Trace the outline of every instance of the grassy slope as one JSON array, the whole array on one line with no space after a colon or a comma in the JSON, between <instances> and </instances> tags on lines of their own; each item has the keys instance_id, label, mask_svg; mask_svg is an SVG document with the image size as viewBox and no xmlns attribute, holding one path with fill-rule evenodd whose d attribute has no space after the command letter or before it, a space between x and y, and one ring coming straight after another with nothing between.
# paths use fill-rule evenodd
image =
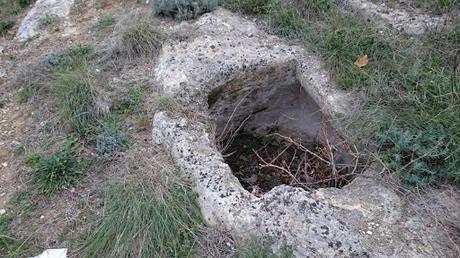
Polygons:
<instances>
[{"instance_id":1,"label":"grassy slope","mask_svg":"<svg viewBox=\"0 0 460 258\"><path fill-rule=\"evenodd\" d=\"M195 195L181 185L176 184L171 186L164 198L159 198L154 188L158 186L158 182L153 182L141 177L124 182L118 182L107 187L105 213L99 226L89 240L85 253L85 257L189 257L194 253L196 248L193 238L201 225L199 209L195 201Z\"/></svg>"},{"instance_id":2,"label":"grassy slope","mask_svg":"<svg viewBox=\"0 0 460 258\"><path fill-rule=\"evenodd\" d=\"M339 87L359 93L367 102L358 117L350 118L349 134L362 136L359 140L387 167L398 174L406 183L418 186L448 182L455 185L459 185L459 172L460 118L458 64L460 29L441 33L427 35L422 38L410 38L397 34L392 35L382 34L371 24L355 16L345 15L338 10L333 0L291 1L287 2L276 0L231 0L225 2L229 8L260 16L267 20L273 33L288 37L302 39L320 50ZM151 257L155 256L180 257L193 256L196 250L195 233L202 225L194 195L189 192L189 187L180 182L164 184L144 177L146 173L139 173L127 178L120 178L107 186L105 197L105 213L99 217L99 223L83 251L89 257L102 256L132 256ZM125 140L116 123L111 123L112 117L127 115L142 102L142 87L129 95L127 100L113 107L114 114L100 114L93 108L102 87L97 79L90 49L78 46L51 60L51 73L46 76L50 87L48 92L36 92L33 87L25 91L22 98L26 103L33 94L52 93L59 110L58 114L65 126L65 132L76 133L85 144L102 154L104 158L114 150L123 151L126 146ZM144 23L140 26L132 26L131 36L113 52L119 57L133 59L140 55L155 54L160 40L156 28L147 28L149 33L141 33L148 25ZM11 217L1 217L0 222L0 254L13 257L19 255L24 243L12 238ZM235 257L273 257L269 247L256 243L235 252ZM68 186L65 179L63 184L48 184L47 175L54 171L66 173L72 170L58 166L44 166L42 172L45 188L52 186L53 192ZM360 69L354 66L353 62L366 53L371 60L367 67ZM169 168L165 171L158 167L160 174L171 172L174 168ZM161 106L169 106L168 102L164 100L156 103ZM34 212L27 203L27 212ZM78 80L83 74L87 80ZM158 195L158 189L162 189L162 194ZM288 249L285 257L290 256Z\"/></svg>"}]
</instances>

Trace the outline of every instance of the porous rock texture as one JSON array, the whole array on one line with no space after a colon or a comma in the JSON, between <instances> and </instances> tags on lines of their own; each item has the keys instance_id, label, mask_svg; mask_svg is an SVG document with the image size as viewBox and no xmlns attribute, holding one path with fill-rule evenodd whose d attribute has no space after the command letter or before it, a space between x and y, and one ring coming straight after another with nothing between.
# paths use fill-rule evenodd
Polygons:
<instances>
[{"instance_id":1,"label":"porous rock texture","mask_svg":"<svg viewBox=\"0 0 460 258\"><path fill-rule=\"evenodd\" d=\"M37 0L31 10L27 14L25 18L23 19L16 35L17 40L21 41L25 41L29 38L35 37L41 33L46 33L40 27L40 21L43 17L47 16L64 19L64 22L68 22L66 20L74 3L74 0Z\"/></svg>"},{"instance_id":2,"label":"porous rock texture","mask_svg":"<svg viewBox=\"0 0 460 258\"><path fill-rule=\"evenodd\" d=\"M261 197L256 197L243 188L215 146L211 119L196 119L186 113L173 114L163 111L155 114L153 125L153 138L157 144L164 144L181 170L191 178L199 195L199 202L204 219L209 225L229 230L234 236L245 239L251 236L270 237L276 242L273 247L275 252L284 246L291 246L296 257L447 257L453 255L444 250L442 245L435 241L441 233L434 228L428 228L426 224L408 215L405 204L398 195L383 184L375 172L369 170L342 189L328 188L311 191L284 185L277 186ZM173 28L174 34L163 47L154 72L155 83L161 86L165 94L169 94L192 112L206 116L208 109L208 95L213 90L229 85L229 90L241 90L247 87L254 88L261 87L272 78L283 78L287 67L292 70L303 88L330 117L337 118L353 110L352 97L335 89L317 57L308 49L290 44L257 28L254 23L222 9L218 9L193 22L184 22ZM236 83L250 74L257 82L250 84Z\"/></svg>"},{"instance_id":3,"label":"porous rock texture","mask_svg":"<svg viewBox=\"0 0 460 258\"><path fill-rule=\"evenodd\" d=\"M411 12L404 10L390 8L383 4L378 5L367 0L340 0L341 5L347 10L355 10L362 13L367 18L377 23L380 23L385 26L390 26L409 35L418 35L423 34L428 31L436 31L441 30L444 28L452 26L452 21L447 15L437 16L433 16L419 12Z\"/></svg>"}]
</instances>

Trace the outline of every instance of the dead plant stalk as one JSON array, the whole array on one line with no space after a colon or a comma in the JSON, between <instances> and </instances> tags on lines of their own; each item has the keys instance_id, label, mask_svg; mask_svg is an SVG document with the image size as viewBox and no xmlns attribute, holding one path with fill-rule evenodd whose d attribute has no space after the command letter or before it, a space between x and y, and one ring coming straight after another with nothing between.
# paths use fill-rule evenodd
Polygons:
<instances>
[{"instance_id":1,"label":"dead plant stalk","mask_svg":"<svg viewBox=\"0 0 460 258\"><path fill-rule=\"evenodd\" d=\"M332 168L332 173L334 180L334 186L337 187L337 171L335 163L335 159L332 146L329 142L328 131L328 126L327 124L329 120L328 119L328 115L323 112L322 119L322 129L324 140L325 145L328 156L329 155L331 170Z\"/></svg>"},{"instance_id":2,"label":"dead plant stalk","mask_svg":"<svg viewBox=\"0 0 460 258\"><path fill-rule=\"evenodd\" d=\"M223 145L219 144L218 145L221 152L222 153L224 153L232 143L234 139L246 122L246 121L250 119L251 115L247 116L234 131L230 131L229 126L235 115L235 114L239 107L244 101L254 90L255 89L252 89L239 101L233 110L222 131L218 137L217 137L215 142L220 143L227 139L225 143ZM232 153L228 154L224 156L230 156Z\"/></svg>"}]
</instances>

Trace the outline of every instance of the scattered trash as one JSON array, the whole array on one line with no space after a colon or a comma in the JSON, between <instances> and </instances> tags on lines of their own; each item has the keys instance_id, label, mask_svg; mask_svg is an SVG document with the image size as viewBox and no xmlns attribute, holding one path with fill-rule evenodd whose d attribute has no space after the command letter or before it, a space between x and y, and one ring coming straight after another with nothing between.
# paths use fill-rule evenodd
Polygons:
<instances>
[{"instance_id":1,"label":"scattered trash","mask_svg":"<svg viewBox=\"0 0 460 258\"><path fill-rule=\"evenodd\" d=\"M4 209L0 209L0 215L2 215L6 214L6 210Z\"/></svg>"},{"instance_id":2,"label":"scattered trash","mask_svg":"<svg viewBox=\"0 0 460 258\"><path fill-rule=\"evenodd\" d=\"M65 249L48 249L39 255L31 258L67 258L67 248L63 248Z\"/></svg>"}]
</instances>

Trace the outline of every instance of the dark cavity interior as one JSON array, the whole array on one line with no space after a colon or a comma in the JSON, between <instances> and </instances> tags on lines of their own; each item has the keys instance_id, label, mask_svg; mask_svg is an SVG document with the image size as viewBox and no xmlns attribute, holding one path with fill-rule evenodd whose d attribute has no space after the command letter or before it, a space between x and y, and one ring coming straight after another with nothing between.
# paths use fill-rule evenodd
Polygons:
<instances>
[{"instance_id":1,"label":"dark cavity interior","mask_svg":"<svg viewBox=\"0 0 460 258\"><path fill-rule=\"evenodd\" d=\"M352 155L346 143L337 134L318 105L311 96L307 94L296 77L294 64L288 64L278 67L272 67L255 71L251 74L242 75L215 89L208 95L209 111L215 122L216 143L227 163L244 188L257 195L262 194L279 185L284 184L310 189L322 187L341 187L349 183L361 169L356 157Z\"/></svg>"}]
</instances>

